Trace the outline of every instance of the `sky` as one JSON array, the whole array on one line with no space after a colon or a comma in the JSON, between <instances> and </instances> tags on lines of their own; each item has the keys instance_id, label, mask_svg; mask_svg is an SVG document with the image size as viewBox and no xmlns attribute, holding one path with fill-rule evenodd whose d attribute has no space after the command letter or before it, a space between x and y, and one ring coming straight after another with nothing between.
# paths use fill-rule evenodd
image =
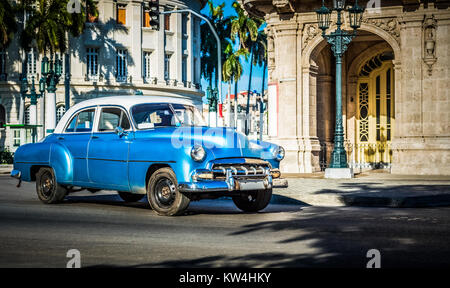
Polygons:
<instances>
[{"instance_id":1,"label":"sky","mask_svg":"<svg viewBox=\"0 0 450 288\"><path fill-rule=\"evenodd\" d=\"M243 56L241 62L243 66L244 71L238 84L238 91L247 91L248 87L249 78L250 70L250 56L247 62ZM259 94L261 91L263 70L263 67L254 66L252 76L251 91L256 90ZM236 15L231 5L234 1L226 0L212 0L215 6L226 3L224 16ZM222 91L223 99L225 99L225 96L228 92L228 83L223 82L222 85ZM203 77L201 82L202 88L205 92L209 84ZM209 13L209 7L207 4L201 12L206 15L210 14ZM234 94L234 84L232 84L231 90L231 94ZM266 73L265 89L267 89L267 71Z\"/></svg>"}]
</instances>

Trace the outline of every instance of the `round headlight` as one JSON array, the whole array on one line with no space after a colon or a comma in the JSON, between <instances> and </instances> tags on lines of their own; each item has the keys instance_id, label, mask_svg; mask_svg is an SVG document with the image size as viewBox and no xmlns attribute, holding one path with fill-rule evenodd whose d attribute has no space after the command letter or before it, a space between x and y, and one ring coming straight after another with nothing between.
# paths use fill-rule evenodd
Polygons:
<instances>
[{"instance_id":1,"label":"round headlight","mask_svg":"<svg viewBox=\"0 0 450 288\"><path fill-rule=\"evenodd\" d=\"M204 160L206 156L206 152L204 148L198 144L191 149L191 156L194 161L200 162Z\"/></svg>"},{"instance_id":2,"label":"round headlight","mask_svg":"<svg viewBox=\"0 0 450 288\"><path fill-rule=\"evenodd\" d=\"M279 146L275 149L274 154L274 156L275 160L280 161L282 161L284 159L285 155L285 151L283 147Z\"/></svg>"}]
</instances>

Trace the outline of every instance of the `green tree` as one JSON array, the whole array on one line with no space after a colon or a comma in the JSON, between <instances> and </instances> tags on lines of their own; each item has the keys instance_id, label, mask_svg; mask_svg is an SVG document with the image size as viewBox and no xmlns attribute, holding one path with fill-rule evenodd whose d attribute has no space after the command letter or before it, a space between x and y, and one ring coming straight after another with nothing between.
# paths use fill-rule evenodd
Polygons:
<instances>
[{"instance_id":1,"label":"green tree","mask_svg":"<svg viewBox=\"0 0 450 288\"><path fill-rule=\"evenodd\" d=\"M10 0L2 0L0 3L0 49L8 47L12 40L17 29L16 16L15 18L16 9L12 4Z\"/></svg>"},{"instance_id":2,"label":"green tree","mask_svg":"<svg viewBox=\"0 0 450 288\"><path fill-rule=\"evenodd\" d=\"M98 15L98 11L95 2L92 0L81 1L81 6L80 13L69 13L67 7L69 0L40 0L36 1L30 0L21 0L21 8L29 12L30 16L26 23L26 25L20 36L20 41L21 47L28 51L34 44L39 52L45 54L48 52L51 54L58 52L65 53L68 47L68 34L77 37L81 35L85 28L86 13L93 15Z\"/></svg>"},{"instance_id":3,"label":"green tree","mask_svg":"<svg viewBox=\"0 0 450 288\"><path fill-rule=\"evenodd\" d=\"M259 31L256 41L250 43L251 48L252 52L251 57L250 70L248 87L247 100L246 115L248 119L250 108L250 96L253 70L253 66L258 66L260 67L264 65L263 72L263 79L262 90L261 94L263 94L264 89L265 73L267 62L267 35L263 31ZM245 132L247 136L249 133L248 121L246 121L245 128Z\"/></svg>"},{"instance_id":4,"label":"green tree","mask_svg":"<svg viewBox=\"0 0 450 288\"><path fill-rule=\"evenodd\" d=\"M238 39L240 49L245 48L249 50L251 55L250 71L249 76L249 83L248 88L246 113L247 119L249 114L251 84L253 71L253 67L254 63L260 60L255 58L256 53L261 53L253 50L257 49L261 50L261 46L259 46L258 41L258 37L263 40L260 36L260 29L263 23L264 23L261 19L249 17L242 8L238 2L234 2L232 5L238 16L232 21L231 35L231 39L234 41ZM249 129L248 128L248 121L245 121L245 132L248 136Z\"/></svg>"},{"instance_id":5,"label":"green tree","mask_svg":"<svg viewBox=\"0 0 450 288\"><path fill-rule=\"evenodd\" d=\"M212 86L213 76L214 74L215 87L218 87L218 72L217 61L218 57L217 52L217 41L208 25L205 21L201 26L201 69L202 76L209 81L210 86ZM225 51L230 41L231 22L234 17L224 17L224 11L225 3L215 6L214 7L213 1L209 0L208 2L209 10L209 14L206 16L214 28L220 39L221 39L222 63L226 62L226 56Z\"/></svg>"},{"instance_id":6,"label":"green tree","mask_svg":"<svg viewBox=\"0 0 450 288\"><path fill-rule=\"evenodd\" d=\"M225 51L226 60L223 65L223 80L231 85L231 82L234 81L235 99L235 109L237 109L238 101L237 103L238 93L238 82L242 75L243 71L243 67L241 61L240 62L241 57L245 57L246 62L249 54L247 48L241 48L236 51L233 50L233 44L229 43Z\"/></svg>"}]
</instances>

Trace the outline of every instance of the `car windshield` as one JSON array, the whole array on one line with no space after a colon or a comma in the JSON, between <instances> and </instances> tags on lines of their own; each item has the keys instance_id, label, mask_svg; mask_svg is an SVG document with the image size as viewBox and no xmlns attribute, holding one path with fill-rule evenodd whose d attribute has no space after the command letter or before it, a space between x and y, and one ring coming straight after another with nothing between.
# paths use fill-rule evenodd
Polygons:
<instances>
[{"instance_id":1,"label":"car windshield","mask_svg":"<svg viewBox=\"0 0 450 288\"><path fill-rule=\"evenodd\" d=\"M160 103L162 104L142 104L134 106L131 111L138 129L151 129L157 127L168 127L191 126L206 126L202 116L198 110L193 106L177 104Z\"/></svg>"}]
</instances>

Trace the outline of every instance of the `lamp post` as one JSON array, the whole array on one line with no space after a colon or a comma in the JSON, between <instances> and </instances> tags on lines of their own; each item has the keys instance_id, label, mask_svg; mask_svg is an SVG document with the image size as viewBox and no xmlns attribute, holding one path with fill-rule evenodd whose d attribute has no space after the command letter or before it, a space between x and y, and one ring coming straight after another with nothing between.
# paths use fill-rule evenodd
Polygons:
<instances>
[{"instance_id":1,"label":"lamp post","mask_svg":"<svg viewBox=\"0 0 450 288\"><path fill-rule=\"evenodd\" d=\"M361 25L362 17L364 9L359 6L356 0L354 5L350 8L346 9L345 1L346 0L333 0L333 9L326 8L324 0L322 2L322 7L316 10L319 28L323 31L322 35L330 45L336 59L336 122L334 144L330 168L348 168L346 153L344 146L344 133L343 126L342 103L342 57L351 41L356 36L357 30ZM341 29L342 21L342 13L347 10L349 14L350 26L353 30L352 32L348 32ZM330 16L333 11L337 12L336 30L327 35L326 31L330 26Z\"/></svg>"},{"instance_id":2,"label":"lamp post","mask_svg":"<svg viewBox=\"0 0 450 288\"><path fill-rule=\"evenodd\" d=\"M36 142L36 138L37 116L37 100L42 97L45 90L45 84L43 79L41 78L39 82L39 90L40 94L36 94L35 83L35 78L33 75L32 80L31 89L29 94L27 94L29 85L27 79L26 75L23 75L22 79L20 92L23 98L21 99L30 98L29 116L30 122L29 124L33 129L32 133L33 143Z\"/></svg>"},{"instance_id":3,"label":"lamp post","mask_svg":"<svg viewBox=\"0 0 450 288\"><path fill-rule=\"evenodd\" d=\"M53 133L56 126L56 87L62 74L62 61L59 57L55 56L55 60L53 60L53 54L50 60L45 55L42 61L41 70L42 75L41 80L43 83L47 85L47 92L45 99L45 134Z\"/></svg>"},{"instance_id":4,"label":"lamp post","mask_svg":"<svg viewBox=\"0 0 450 288\"><path fill-rule=\"evenodd\" d=\"M212 89L212 88L210 85L207 89L207 98L209 106L209 116L210 126L216 127L217 125L217 107L218 101L217 97L218 93L218 89L216 88ZM213 122L214 122L214 124L210 123Z\"/></svg>"}]
</instances>

